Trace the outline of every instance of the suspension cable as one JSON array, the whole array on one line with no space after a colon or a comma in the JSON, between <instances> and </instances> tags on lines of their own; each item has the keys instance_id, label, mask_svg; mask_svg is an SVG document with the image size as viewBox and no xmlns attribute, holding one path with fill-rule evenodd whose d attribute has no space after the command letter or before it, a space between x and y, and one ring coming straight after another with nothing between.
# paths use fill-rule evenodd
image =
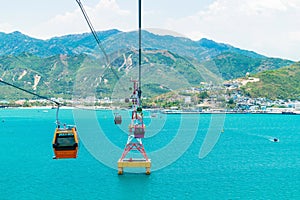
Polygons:
<instances>
[{"instance_id":1,"label":"suspension cable","mask_svg":"<svg viewBox=\"0 0 300 200\"><path fill-rule=\"evenodd\" d=\"M138 4L139 14L139 23L138 21L139 25L139 90L141 90L141 53L142 55L141 50L141 0L139 0L139 6Z\"/></svg>"},{"instance_id":2,"label":"suspension cable","mask_svg":"<svg viewBox=\"0 0 300 200\"><path fill-rule=\"evenodd\" d=\"M142 24L141 20L142 16L141 15L141 0L139 0L138 3L138 11L139 9L138 14L139 12L138 17L138 23L139 31L138 29L139 35L139 64L138 71L139 75L138 86L138 96L140 104L141 104L141 97L142 93L141 86L141 59L142 61L141 57L142 53L141 44L142 40L141 39L141 22ZM143 105L139 105L141 106Z\"/></svg>"},{"instance_id":3,"label":"suspension cable","mask_svg":"<svg viewBox=\"0 0 300 200\"><path fill-rule=\"evenodd\" d=\"M42 99L44 99L52 102L56 104L57 105L56 118L56 124L59 126L60 123L58 117L59 108L61 104L57 101L53 100L49 98L35 93L25 89L12 84L5 81L0 78L0 82L4 84L12 87L25 92L38 97Z\"/></svg>"},{"instance_id":4,"label":"suspension cable","mask_svg":"<svg viewBox=\"0 0 300 200\"><path fill-rule=\"evenodd\" d=\"M106 61L106 66L111 69L111 70L117 78L118 80L119 78L119 77L115 71L114 71L110 65L109 57L108 56L105 51L97 34L88 16L80 0L76 0L76 1L78 4L81 10L88 25L96 41L98 46L101 50L105 57Z\"/></svg>"}]
</instances>

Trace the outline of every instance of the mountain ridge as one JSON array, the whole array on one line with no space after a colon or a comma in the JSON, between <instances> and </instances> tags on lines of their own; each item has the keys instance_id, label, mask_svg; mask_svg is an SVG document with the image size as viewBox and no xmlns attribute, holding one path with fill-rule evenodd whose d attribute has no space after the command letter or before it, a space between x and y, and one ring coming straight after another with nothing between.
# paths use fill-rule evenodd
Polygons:
<instances>
[{"instance_id":1,"label":"mountain ridge","mask_svg":"<svg viewBox=\"0 0 300 200\"><path fill-rule=\"evenodd\" d=\"M18 32L8 33L0 33L0 77L8 80L19 86L29 89L34 89L41 94L70 98L78 70L92 71L96 69L102 71L98 76L82 77L90 80L87 84L95 86L99 93L108 95L113 92L113 85L116 84L115 76L127 76L135 71L138 61L138 31L124 32L114 29L105 31L97 32L102 45L106 52L110 66L110 70L103 70L107 64L91 33L73 34L51 38L46 40L36 39ZM204 38L195 42L188 38L156 34L142 30L142 64L148 67L147 72L149 76L147 80L145 91L150 91L156 95L173 86L187 85L196 86L201 82L220 81L241 77L248 73L256 73L268 70L272 70L291 65L293 61L277 58L270 58L251 51L240 49L227 44L220 43ZM188 82L177 84L179 76ZM36 77L40 77L38 85L34 88ZM156 73L160 78L151 76ZM5 92L12 92L6 88ZM14 97L19 96L14 93ZM102 84L101 88L97 86ZM82 67L86 65L90 67Z\"/></svg>"},{"instance_id":2,"label":"mountain ridge","mask_svg":"<svg viewBox=\"0 0 300 200\"><path fill-rule=\"evenodd\" d=\"M0 32L0 55L6 55L22 53L24 52L31 53L44 57L59 54L70 54L74 53L77 54L84 53L87 49L93 49L97 46L91 33L88 32L79 34L70 34L62 36L57 36L44 40L35 38L24 34L18 31L7 33ZM142 39L143 48L149 48L149 47L161 49L163 47L169 47L167 50L175 50L170 47L172 42L180 43L178 45L186 51L188 46L192 50L198 49L203 50L211 50L207 54L211 53L213 51L217 51L218 53L226 51L232 51L241 53L245 55L249 54L252 57L266 57L252 51L244 50L222 43L218 43L212 40L204 38L197 41L194 41L188 38L172 36L170 35L159 35L143 30ZM119 37L122 36L131 35L132 39L136 40L136 46L137 44L137 31L123 32L116 29L112 29L104 31L98 31L97 34L100 40L104 41L109 38L115 36ZM34 51L37 49L44 49L39 52ZM160 42L156 41L165 41L164 45ZM174 53L181 54L179 50ZM10 41L10 46L5 45ZM78 48L81 46L85 47L87 48ZM31 48L28 47L30 43ZM49 52L45 51L46 48Z\"/></svg>"}]
</instances>

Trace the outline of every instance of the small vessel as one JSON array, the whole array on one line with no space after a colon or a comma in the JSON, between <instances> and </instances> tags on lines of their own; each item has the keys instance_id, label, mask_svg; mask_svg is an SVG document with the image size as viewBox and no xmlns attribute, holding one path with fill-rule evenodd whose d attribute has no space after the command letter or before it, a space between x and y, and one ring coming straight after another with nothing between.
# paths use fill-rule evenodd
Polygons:
<instances>
[{"instance_id":1,"label":"small vessel","mask_svg":"<svg viewBox=\"0 0 300 200\"><path fill-rule=\"evenodd\" d=\"M279 139L277 138L273 138L273 142L279 142Z\"/></svg>"},{"instance_id":2,"label":"small vessel","mask_svg":"<svg viewBox=\"0 0 300 200\"><path fill-rule=\"evenodd\" d=\"M282 111L282 114L287 115L295 115L296 113L292 111Z\"/></svg>"},{"instance_id":3,"label":"small vessel","mask_svg":"<svg viewBox=\"0 0 300 200\"><path fill-rule=\"evenodd\" d=\"M155 113L153 113L149 116L152 118L156 118L157 116L157 114Z\"/></svg>"},{"instance_id":4,"label":"small vessel","mask_svg":"<svg viewBox=\"0 0 300 200\"><path fill-rule=\"evenodd\" d=\"M66 127L62 128L56 128L55 131L52 144L55 156L54 155L54 159L74 158L78 157L77 156L78 148L78 139L77 134L76 127Z\"/></svg>"}]
</instances>

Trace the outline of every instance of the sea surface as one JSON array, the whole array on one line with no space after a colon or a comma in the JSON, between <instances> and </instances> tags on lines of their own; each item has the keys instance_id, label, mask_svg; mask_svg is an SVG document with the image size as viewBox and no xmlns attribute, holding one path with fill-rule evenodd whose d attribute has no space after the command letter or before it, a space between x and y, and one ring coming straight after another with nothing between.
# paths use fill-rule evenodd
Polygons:
<instances>
[{"instance_id":1,"label":"sea surface","mask_svg":"<svg viewBox=\"0 0 300 200\"><path fill-rule=\"evenodd\" d=\"M94 111L102 131L98 133L96 129L90 136L86 133L80 133L84 128L78 127L80 141L78 159L53 160L52 140L55 127L55 109L42 109L0 109L0 199L129 199L133 200L138 199L300 199L300 115L260 114L227 114L224 119L224 126L214 147L203 159L198 155L214 116L210 114L168 115L157 113L151 117L146 111L145 120L152 136L144 139L143 143L147 152L153 156L152 163L155 168L150 175L145 175L144 171L137 173L130 171L118 176L116 167L111 167L108 162L118 164L116 159L107 147L97 140L96 134L103 134L112 144L121 149L125 146L127 139L126 130L113 124L114 113L110 111ZM185 139L179 139L183 143L178 145L181 152L180 156L171 163L167 163L167 159L171 159L177 154L176 150L161 153L157 150L162 149L171 141L177 137L177 129L184 125L181 118L185 118L185 123L195 120L199 122L196 131L185 127L186 141L192 139L188 147L182 150L185 143ZM61 110L59 114L61 122L74 125L74 112L70 109ZM91 145L104 151L96 151L92 153ZM94 143L88 144L87 139L88 136ZM272 138L278 138L280 142L273 142ZM100 156L105 156L107 160L100 160ZM159 128L158 132L153 131L155 126ZM106 155L98 155L94 153L98 152ZM124 115L122 121L127 122ZM159 124L164 119L163 125Z\"/></svg>"}]
</instances>

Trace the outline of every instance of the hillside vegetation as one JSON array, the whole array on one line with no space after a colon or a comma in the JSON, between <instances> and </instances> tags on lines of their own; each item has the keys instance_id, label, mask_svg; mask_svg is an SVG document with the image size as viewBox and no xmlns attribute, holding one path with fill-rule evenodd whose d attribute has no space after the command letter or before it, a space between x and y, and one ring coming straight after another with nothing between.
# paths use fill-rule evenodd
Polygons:
<instances>
[{"instance_id":1,"label":"hillside vegetation","mask_svg":"<svg viewBox=\"0 0 300 200\"><path fill-rule=\"evenodd\" d=\"M264 97L275 100L276 99L287 99L296 100L294 99L300 100L300 62L299 62L287 67L276 70L272 70L261 72L255 75L261 81L253 83L248 83L243 89L245 93L252 97Z\"/></svg>"},{"instance_id":2,"label":"hillside vegetation","mask_svg":"<svg viewBox=\"0 0 300 200\"><path fill-rule=\"evenodd\" d=\"M293 64L293 62L288 60L285 60L277 58L269 58L265 57L261 58L253 57L249 57L248 55L244 55L230 52L225 52L213 58L213 60L218 70L219 71L215 73L220 73L223 79L227 80L232 79L239 77L243 77L248 73L255 74L259 72L269 70L278 69L284 66L287 66Z\"/></svg>"},{"instance_id":3,"label":"hillside vegetation","mask_svg":"<svg viewBox=\"0 0 300 200\"><path fill-rule=\"evenodd\" d=\"M95 94L97 98L120 98L130 93L129 89L132 84L129 80L138 78L138 32L122 32L114 29L97 33L108 56L108 63L90 33L70 35L43 40L36 39L18 32L8 33L0 33L0 78L8 82L45 96L58 97L70 99L74 96L88 97ZM251 51L239 49L227 44L219 43L204 38L198 41L193 41L187 38L164 35L157 35L143 30L142 35L142 81L144 97L151 97L182 88L198 86L201 82L220 83L224 80L232 79L245 76L246 72L252 74L276 69L293 64L295 62L278 58L269 58ZM25 98L30 99L34 97L1 84L0 99L16 99ZM293 91L297 86L285 79L285 87L292 87L288 91ZM255 89L250 89L248 93L254 96Z\"/></svg>"},{"instance_id":4,"label":"hillside vegetation","mask_svg":"<svg viewBox=\"0 0 300 200\"><path fill-rule=\"evenodd\" d=\"M122 54L112 61L109 68L103 63L103 59L98 59L94 57L83 54L70 56L64 55L60 55L43 58L27 53L16 56L2 56L0 59L0 76L3 80L44 96L59 97L67 99L71 99L74 92L80 93L83 98L94 95L98 98L110 97L119 98L125 97L130 93L128 88L132 87L131 79L137 80L138 76L137 61L139 56L133 51ZM143 55L142 69L143 77L143 96L150 97L172 90L193 86L197 86L200 82L204 80L197 70L199 67L182 57L167 51L158 51L146 51ZM13 89L1 84L1 99L18 99L23 98L30 99L34 97L23 92ZM214 76L212 74L207 76Z\"/></svg>"}]
</instances>

